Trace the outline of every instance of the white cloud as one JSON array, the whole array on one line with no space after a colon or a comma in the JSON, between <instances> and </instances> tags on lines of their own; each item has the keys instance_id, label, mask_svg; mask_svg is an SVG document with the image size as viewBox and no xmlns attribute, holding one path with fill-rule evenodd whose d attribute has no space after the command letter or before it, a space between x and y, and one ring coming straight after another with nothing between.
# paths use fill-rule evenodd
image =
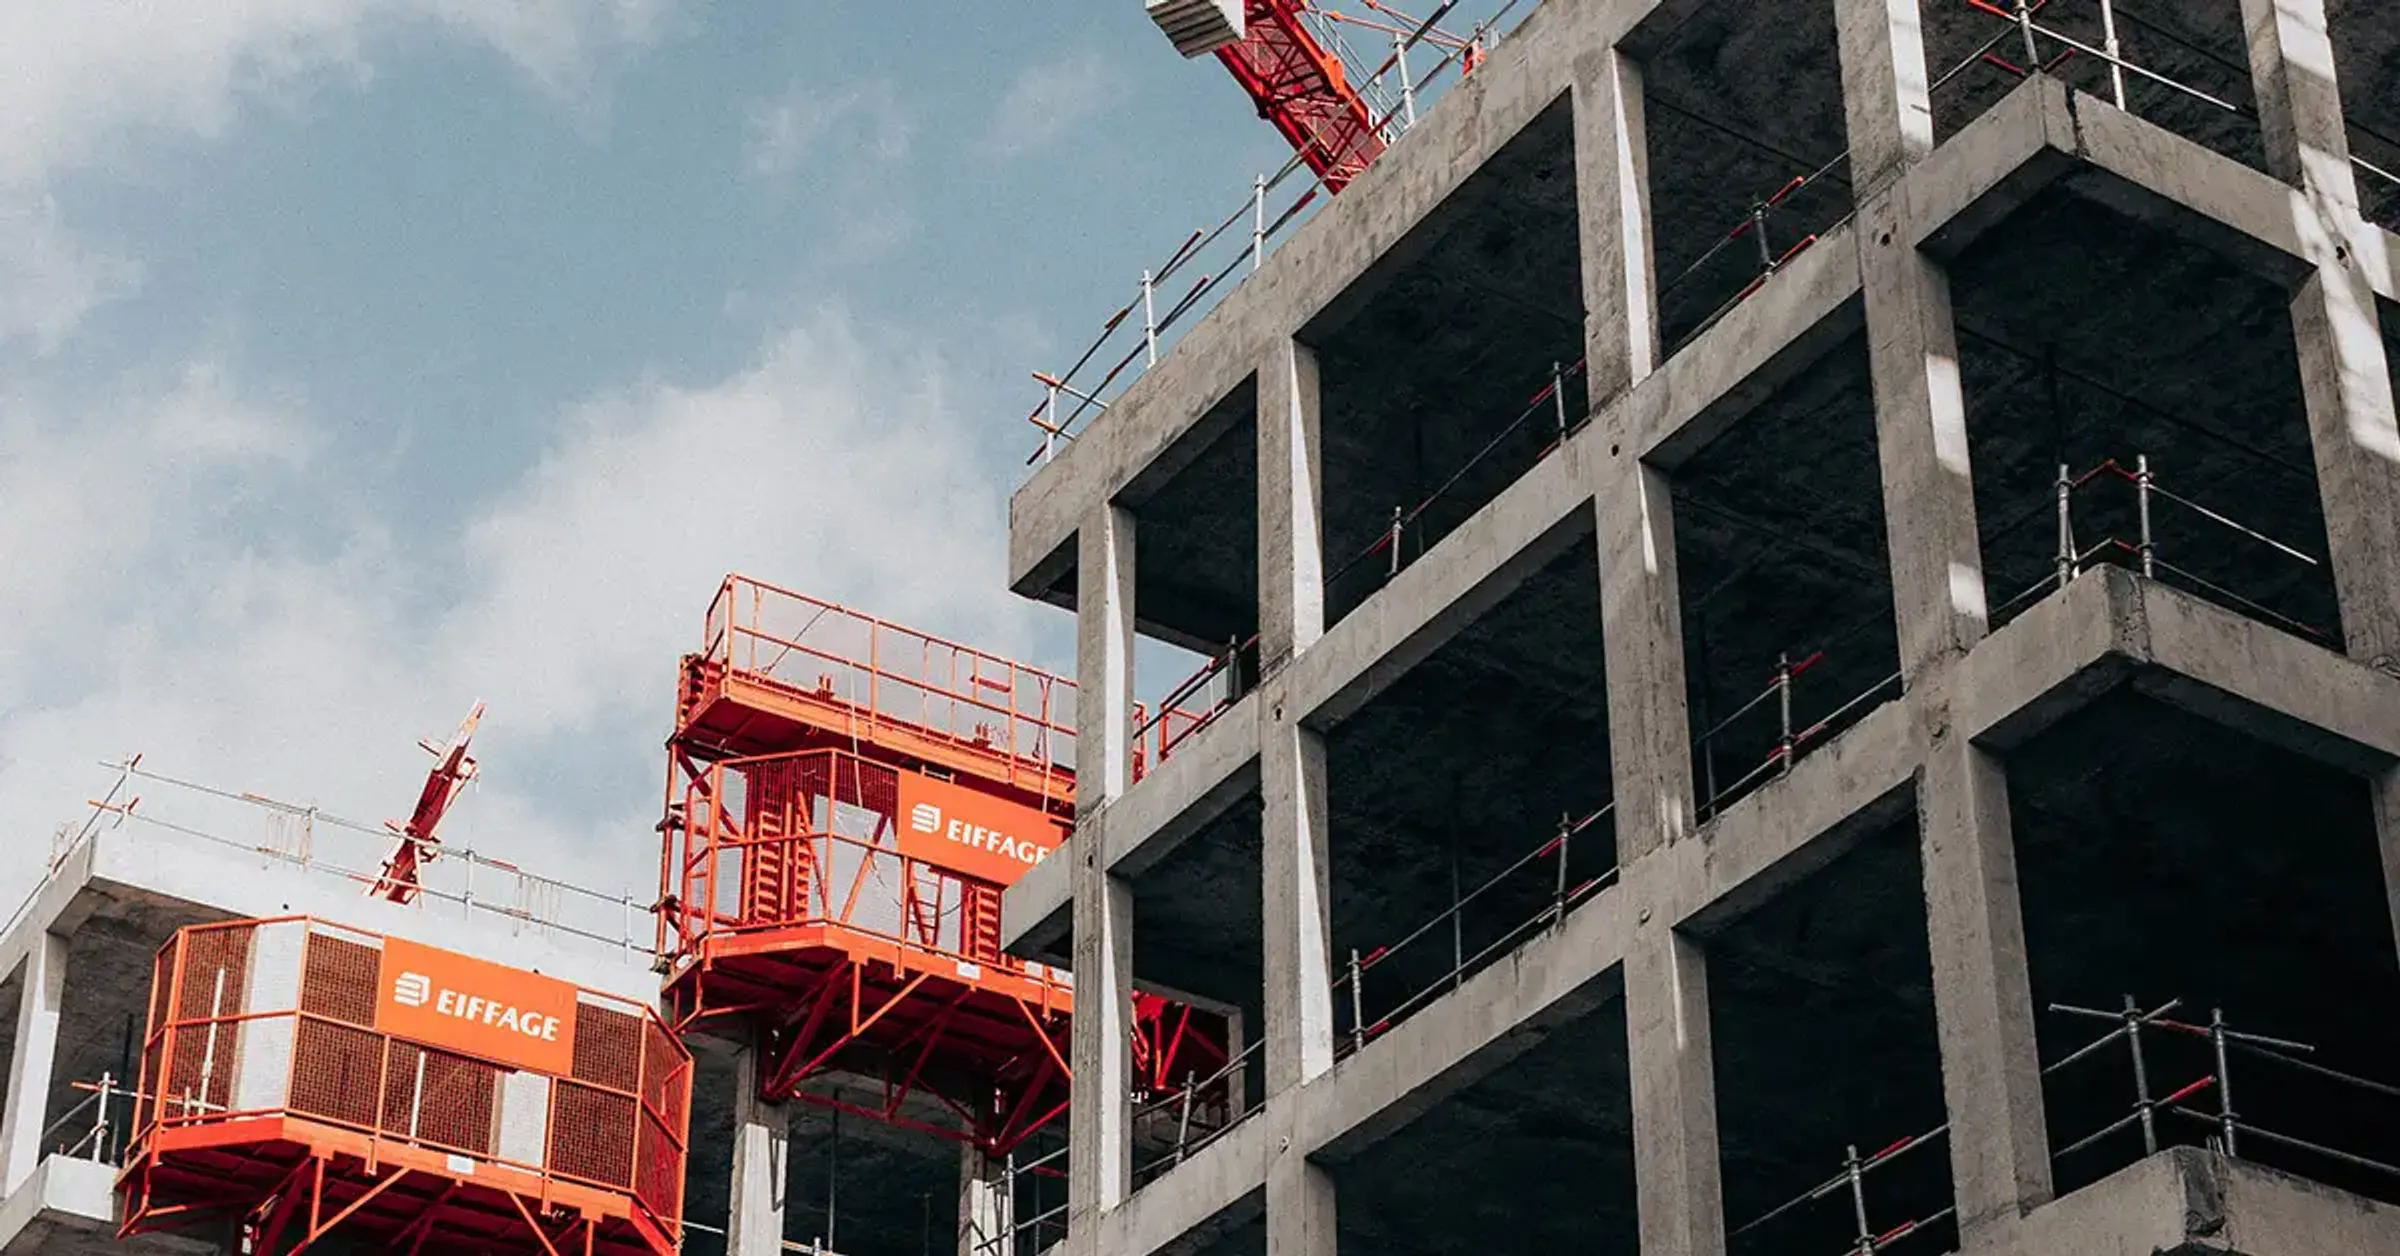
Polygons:
<instances>
[{"instance_id":1,"label":"white cloud","mask_svg":"<svg viewBox=\"0 0 2400 1256\"><path fill-rule=\"evenodd\" d=\"M735 568L1006 652L1030 649L1038 612L1002 590L1002 492L979 462L976 423L947 396L944 367L894 335L827 311L798 320L731 377L696 387L654 382L592 398L565 415L539 463L445 532L393 537L377 521L392 503L344 486L312 457L306 418L206 362L146 396L97 397L80 410L0 397L2 527L0 665L0 815L10 817L0 910L23 891L40 839L97 789L96 760L144 749L157 769L373 819L404 812L424 768L412 740L447 730L473 697L491 704L478 744L486 776L458 813L456 835L538 869L646 898L656 863L654 817L675 656L699 645L705 608L721 574ZM272 503L290 536L227 529L241 503ZM562 750L581 774L628 764L626 778L541 780L538 763ZM607 817L579 830L564 814Z\"/></svg>"},{"instance_id":2,"label":"white cloud","mask_svg":"<svg viewBox=\"0 0 2400 1256\"><path fill-rule=\"evenodd\" d=\"M365 43L378 28L427 22L496 50L546 88L563 97L588 88L590 71L610 53L654 38L667 0L525 0L504 4L465 0L212 0L208 3L64 3L0 7L0 162L0 344L18 336L52 348L91 308L130 289L138 271L111 247L81 242L48 206L52 181L67 170L122 170L143 142L212 140L224 134L249 98L305 91L328 74L357 79L369 73Z\"/></svg>"},{"instance_id":3,"label":"white cloud","mask_svg":"<svg viewBox=\"0 0 2400 1256\"><path fill-rule=\"evenodd\" d=\"M985 138L985 148L993 157L1021 157L1053 144L1104 111L1125 86L1119 68L1097 49L1087 47L1026 68L1003 94L994 109Z\"/></svg>"},{"instance_id":4,"label":"white cloud","mask_svg":"<svg viewBox=\"0 0 2400 1256\"><path fill-rule=\"evenodd\" d=\"M12 193L0 184L0 344L17 338L31 341L37 352L50 353L91 310L137 287L141 272L137 263L95 248L76 238L61 221L50 197Z\"/></svg>"}]
</instances>

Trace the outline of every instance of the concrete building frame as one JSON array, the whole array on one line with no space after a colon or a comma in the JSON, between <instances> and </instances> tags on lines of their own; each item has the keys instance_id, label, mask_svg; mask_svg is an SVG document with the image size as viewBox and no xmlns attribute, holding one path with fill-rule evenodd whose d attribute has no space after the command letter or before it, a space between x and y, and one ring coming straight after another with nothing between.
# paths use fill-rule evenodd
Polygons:
<instances>
[{"instance_id":1,"label":"concrete building frame","mask_svg":"<svg viewBox=\"0 0 2400 1256\"><path fill-rule=\"evenodd\" d=\"M1085 774L1074 842L1007 893L1005 933L1013 949L1052 954L1068 936L1078 990L1068 1251L1148 1256L1262 1195L1267 1250L1277 1256L1331 1256L1336 1188L1320 1161L1372 1140L1527 1049L1547 1025L1620 998L1627 1018L1640 1248L1653 1256L1719 1256L1726 1248L1706 978L1711 923L1832 859L1868 809L1913 796L1923 864L1952 1176L1964 1248L2024 1252L2167 1250L2203 1238L2247 1252L2400 1250L2400 1210L2327 1200L2253 1166L2182 1148L2055 1199L2002 752L2108 691L2129 685L2368 779L2391 904L2400 911L2400 439L2376 301L2400 300L2400 240L2360 215L2323 0L2242 0L2268 172L2252 169L2039 73L1937 145L1918 0L1835 0L1857 212L1671 357L1660 347L1641 80L1645 49L1697 5L1686 0L1548 0L1408 138L1302 230L1011 501L1011 587L1076 610ZM2118 569L2091 570L1995 631L1989 624L1945 262L2068 172L2096 174L2166 229L2193 231L2289 291L2344 645L2338 653ZM1325 734L1581 535L1597 538L1620 881L1393 1031L1337 1063L1326 862ZM1589 422L1336 624L1327 625L1318 362L1299 332L1540 112L1571 97L1591 405ZM1694 814L1670 474L1830 339L1856 331L1864 314L1904 690L1785 776L1702 823ZM1262 797L1264 1109L1137 1192L1133 1186L1127 1028L1135 921L1129 884L1251 789ZM1259 683L1171 760L1130 782L1135 533L1144 501L1224 396L1252 384L1257 396Z\"/></svg>"}]
</instances>

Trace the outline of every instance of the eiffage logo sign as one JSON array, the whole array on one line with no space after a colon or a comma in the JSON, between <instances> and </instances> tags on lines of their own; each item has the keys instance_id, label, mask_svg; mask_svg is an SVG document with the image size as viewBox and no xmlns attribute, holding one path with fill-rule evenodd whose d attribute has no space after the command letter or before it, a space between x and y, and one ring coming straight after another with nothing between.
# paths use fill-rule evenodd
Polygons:
<instances>
[{"instance_id":1,"label":"eiffage logo sign","mask_svg":"<svg viewBox=\"0 0 2400 1256\"><path fill-rule=\"evenodd\" d=\"M378 1005L378 1029L427 1045L519 1068L555 1075L571 1074L575 989L564 982L466 956L387 938L381 966L383 996Z\"/></svg>"},{"instance_id":2,"label":"eiffage logo sign","mask_svg":"<svg viewBox=\"0 0 2400 1256\"><path fill-rule=\"evenodd\" d=\"M905 819L899 841L903 853L982 880L1008 886L1059 844L1059 825L1043 812L914 773L902 772L899 778L899 810Z\"/></svg>"}]
</instances>

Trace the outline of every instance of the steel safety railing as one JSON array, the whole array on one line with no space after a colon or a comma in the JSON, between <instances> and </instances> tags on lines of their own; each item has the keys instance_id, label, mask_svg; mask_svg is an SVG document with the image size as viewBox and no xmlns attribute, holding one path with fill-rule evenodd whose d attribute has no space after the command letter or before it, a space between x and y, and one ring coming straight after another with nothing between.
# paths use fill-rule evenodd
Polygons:
<instances>
[{"instance_id":1,"label":"steel safety railing","mask_svg":"<svg viewBox=\"0 0 2400 1256\"><path fill-rule=\"evenodd\" d=\"M1263 1059L1263 1037L1230 1056L1224 1065L1206 1076L1187 1075L1180 1085L1137 1102L1134 1108L1137 1141L1133 1169L1135 1187L1143 1186L1208 1146L1264 1106L1263 1088L1246 1085L1248 1073ZM1142 1136L1145 1126L1152 1130L1149 1139Z\"/></svg>"},{"instance_id":2,"label":"steel safety railing","mask_svg":"<svg viewBox=\"0 0 2400 1256\"><path fill-rule=\"evenodd\" d=\"M2111 457L2079 473L2061 463L2053 483L2051 516L2056 538L2051 572L1990 609L1994 624L2018 613L2045 594L2065 588L2081 571L2102 563L2127 567L2146 577L2174 583L2203 598L2326 644L2338 640L2334 632L2295 618L2170 559L2159 542L2155 523L2162 508L2173 509L2262 555L2300 570L2323 570L2324 560L2161 484L2147 455L2136 455L2131 468ZM2132 535L2106 531L2093 536L2088 526L2097 510L2078 515L2077 503L2109 489L2131 494Z\"/></svg>"},{"instance_id":3,"label":"steel safety railing","mask_svg":"<svg viewBox=\"0 0 2400 1256\"><path fill-rule=\"evenodd\" d=\"M258 793L231 791L163 774L146 766L139 755L103 766L117 774L108 792L92 802L88 819L58 845L41 882L15 913L20 919L74 853L103 833L127 832L255 857L262 866L280 866L356 884L362 896L378 882L396 836L389 827L367 824L312 806L284 802ZM580 949L604 949L645 964L653 957L649 901L626 892L612 893L530 871L463 842L432 846L411 910L495 922L515 932L561 941Z\"/></svg>"},{"instance_id":4,"label":"steel safety railing","mask_svg":"<svg viewBox=\"0 0 2400 1256\"><path fill-rule=\"evenodd\" d=\"M1175 336L1196 323L1249 274L1259 271L1271 249L1334 194L1308 164L1306 153L1297 153L1277 171L1256 178L1244 202L1212 226L1193 229L1159 266L1143 271L1128 301L1103 321L1099 334L1064 371L1031 373L1042 394L1026 420L1041 432L1040 444L1026 457L1027 466L1047 461L1120 397L1171 345ZM1384 101L1373 120L1374 129L1394 141L1480 58L1505 37L1526 0L1503 0L1463 37L1442 38L1440 24L1457 6L1459 0L1445 0L1423 21L1406 22L1392 7L1378 3L1367 6L1405 26L1351 18L1349 24L1396 35L1390 55L1362 74L1353 62L1351 79ZM1441 52L1430 69L1418 75L1409 60L1420 49Z\"/></svg>"},{"instance_id":5,"label":"steel safety railing","mask_svg":"<svg viewBox=\"0 0 2400 1256\"><path fill-rule=\"evenodd\" d=\"M897 730L930 734L962 745L994 747L1034 772L1073 765L1075 685L1064 677L747 576L733 575L725 579L707 614L704 659L731 672L844 703L867 723L859 733L870 738L886 724Z\"/></svg>"},{"instance_id":6,"label":"steel safety railing","mask_svg":"<svg viewBox=\"0 0 2400 1256\"><path fill-rule=\"evenodd\" d=\"M2122 1063L2134 1094L2124 1113L2052 1150L2052 1159L2063 1164L2138 1130L2141 1156L2154 1155L2176 1138L2162 1117L2177 1117L2203 1132L2209 1146L2227 1155L2240 1156L2243 1136L2318 1160L2400 1181L2400 1164L2262 1127L2233 1105L2232 1065L2236 1059L2250 1059L2327 1082L2355 1096L2400 1101L2400 1087L2325 1066L2305 1057L2315 1052L2309 1044L2232 1029L2219 1009L2204 1023L2172 1019L2182 1002L2174 999L2147 1010L2130 994L2116 1011L2053 1003L2050 1014L2111 1026L2105 1032L2044 1065L2039 1072L2047 1089L2065 1072L2105 1064L2114 1045L2126 1044ZM1866 1155L1850 1145L1838 1171L1728 1232L1737 1244L1756 1233L1763 1243L1778 1223L1795 1224L1834 1202L1844 1206L1855 1232L1847 1256L1873 1256L1908 1238L1937 1229L1955 1214L1951 1206L1936 1207L1895 1223L1873 1219L1888 1214L1872 1207L1868 1187L1885 1171L1916 1152L1947 1140L1948 1123L1899 1138ZM2172 1036L2202 1046L2198 1068L2160 1078L2158 1039ZM1791 1250L1788 1242L1771 1250Z\"/></svg>"},{"instance_id":7,"label":"steel safety railing","mask_svg":"<svg viewBox=\"0 0 2400 1256\"><path fill-rule=\"evenodd\" d=\"M1799 681L1826 661L1828 652L1819 649L1795 660L1788 651L1779 656L1774 676L1764 688L1703 731L1693 741L1700 764L1700 818L1710 819L1763 782L1790 774L1796 761L1858 721L1878 701L1899 695L1902 675L1896 670L1842 701L1824 715L1804 723L1796 716ZM1775 717L1773 744L1763 757L1729 782L1719 783L1716 763L1716 745L1738 734L1756 738L1753 728L1771 714Z\"/></svg>"},{"instance_id":8,"label":"steel safety railing","mask_svg":"<svg viewBox=\"0 0 2400 1256\"><path fill-rule=\"evenodd\" d=\"M1362 952L1351 948L1345 968L1331 981L1337 1012L1337 1058L1357 1052L1540 931L1562 923L1570 912L1616 881L1619 869L1613 862L1597 872L1576 872L1573 857L1579 845L1605 839L1613 857L1613 835L1585 835L1614 812L1614 800L1580 817L1563 816L1554 834L1472 888L1460 890L1453 868L1453 902L1395 941ZM1403 979L1397 992L1368 994L1369 979L1432 946L1447 944L1447 956L1430 961L1442 967L1432 979ZM1470 940L1467 912L1489 899L1539 903L1522 917L1504 906L1497 928ZM1421 973L1429 966L1424 960L1410 965Z\"/></svg>"}]
</instances>

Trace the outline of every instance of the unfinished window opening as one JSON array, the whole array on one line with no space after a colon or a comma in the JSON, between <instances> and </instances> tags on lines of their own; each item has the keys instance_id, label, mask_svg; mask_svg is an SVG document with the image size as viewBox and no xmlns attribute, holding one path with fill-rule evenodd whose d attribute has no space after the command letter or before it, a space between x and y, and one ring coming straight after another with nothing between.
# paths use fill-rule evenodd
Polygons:
<instances>
[{"instance_id":1,"label":"unfinished window opening","mask_svg":"<svg viewBox=\"0 0 2400 1256\"><path fill-rule=\"evenodd\" d=\"M1256 390L1252 379L1225 396L1128 492L1136 507L1135 618L1145 641L1136 656L1138 714L1135 747L1137 776L1155 767L1235 700L1254 678L1258 621Z\"/></svg>"},{"instance_id":2,"label":"unfinished window opening","mask_svg":"<svg viewBox=\"0 0 2400 1256\"><path fill-rule=\"evenodd\" d=\"M1670 355L1760 289L1852 211L1837 44L1831 0L1763 6L1738 0L1709 0L1653 42L1638 31L1634 44L1642 59L1653 237L1662 342Z\"/></svg>"},{"instance_id":3,"label":"unfinished window opening","mask_svg":"<svg viewBox=\"0 0 2400 1256\"><path fill-rule=\"evenodd\" d=\"M1547 1031L1536 1044L1443 1098L1392 1134L1352 1154L1325 1156L1335 1182L1339 1250L1419 1256L1465 1252L1632 1252L1637 1246L1625 1012L1613 971L1592 983L1610 987L1597 1006Z\"/></svg>"},{"instance_id":4,"label":"unfinished window opening","mask_svg":"<svg viewBox=\"0 0 2400 1256\"><path fill-rule=\"evenodd\" d=\"M2108 187L2071 181L2046 191L1959 257L1950 269L1987 593L1994 623L2005 622L2094 563L2121 565L2337 650L2340 630L2286 290L2171 232L2184 211L2166 210L2160 223L2137 223L2079 193Z\"/></svg>"},{"instance_id":5,"label":"unfinished window opening","mask_svg":"<svg viewBox=\"0 0 2400 1256\"><path fill-rule=\"evenodd\" d=\"M1924 0L1925 40L1937 135L1946 140L2038 72L2060 79L2074 89L2256 169L2264 169L2264 153L2245 46L2239 0L2042 0L2019 10L2013 0Z\"/></svg>"},{"instance_id":6,"label":"unfinished window opening","mask_svg":"<svg viewBox=\"0 0 2400 1256\"><path fill-rule=\"evenodd\" d=\"M1164 1175L1256 1110L1264 1100L1263 1017L1262 806L1253 774L1238 797L1150 867L1130 878L1133 899L1134 977L1136 988L1134 1175L1137 1190ZM1216 1027L1187 1025L1164 995L1184 1006L1197 1005Z\"/></svg>"},{"instance_id":7,"label":"unfinished window opening","mask_svg":"<svg viewBox=\"0 0 2400 1256\"><path fill-rule=\"evenodd\" d=\"M1873 398L1864 332L1855 332L1800 371L1673 473L1673 501L1697 800L1705 819L1790 767L1898 692L1899 668Z\"/></svg>"},{"instance_id":8,"label":"unfinished window opening","mask_svg":"<svg viewBox=\"0 0 2400 1256\"><path fill-rule=\"evenodd\" d=\"M1709 930L1706 939L1720 1146L1729 1246L1732 1256L1831 1256L1915 1234L1910 1249L1940 1253L1954 1237L1940 1052L1936 1028L1917 826L1901 798L1856 822L1856 830L1819 839L1849 845L1837 858L1735 918Z\"/></svg>"},{"instance_id":9,"label":"unfinished window opening","mask_svg":"<svg viewBox=\"0 0 2400 1256\"><path fill-rule=\"evenodd\" d=\"M2400 79L2400 23L2393 22L2390 7L2375 0L2327 0L2328 25L2363 211L2368 220L2389 229L2400 228L2400 97L2390 86Z\"/></svg>"},{"instance_id":10,"label":"unfinished window opening","mask_svg":"<svg viewBox=\"0 0 2400 1256\"><path fill-rule=\"evenodd\" d=\"M2342 1078L2399 1086L2400 1022L2388 1014L2400 994L2390 909L2366 784L2356 777L2145 695L2140 680L2046 730L2008 755L2009 794L2058 1188L2063 1192L2085 1185L2161 1146L2225 1144L2222 1104L2229 1079L2236 1121L2231 1150L2243 1158L2387 1201L2400 1196L2400 1100ZM2222 1073L2208 1031L2218 1013L2229 1030L2297 1045L2233 1038ZM2154 1020L2123 1034L2126 999ZM2070 1064L2071 1053L2114 1034L2107 1044ZM2379 1174L2343 1156L2395 1167Z\"/></svg>"},{"instance_id":11,"label":"unfinished window opening","mask_svg":"<svg viewBox=\"0 0 2400 1256\"><path fill-rule=\"evenodd\" d=\"M785 1152L784 1237L805 1247L813 1240L832 1250L864 1256L896 1256L919 1251L926 1232L956 1240L960 1186L960 1144L932 1133L888 1124L816 1103L796 1102L789 1106L789 1132ZM708 1235L714 1250L723 1251L724 1236ZM697 1234L691 1250L701 1250Z\"/></svg>"},{"instance_id":12,"label":"unfinished window opening","mask_svg":"<svg viewBox=\"0 0 2400 1256\"><path fill-rule=\"evenodd\" d=\"M1571 102L1563 94L1468 179L1301 334L1318 353L1322 401L1322 478L1328 623L1339 619L1428 551L1549 453L1587 414L1580 361L1584 334L1574 182Z\"/></svg>"},{"instance_id":13,"label":"unfinished window opening","mask_svg":"<svg viewBox=\"0 0 2400 1256\"><path fill-rule=\"evenodd\" d=\"M1578 510L1538 571L1327 734L1332 938L1336 963L1337 1053L1357 1051L1600 892L1614 877L1615 857L1596 553L1588 510Z\"/></svg>"}]
</instances>

